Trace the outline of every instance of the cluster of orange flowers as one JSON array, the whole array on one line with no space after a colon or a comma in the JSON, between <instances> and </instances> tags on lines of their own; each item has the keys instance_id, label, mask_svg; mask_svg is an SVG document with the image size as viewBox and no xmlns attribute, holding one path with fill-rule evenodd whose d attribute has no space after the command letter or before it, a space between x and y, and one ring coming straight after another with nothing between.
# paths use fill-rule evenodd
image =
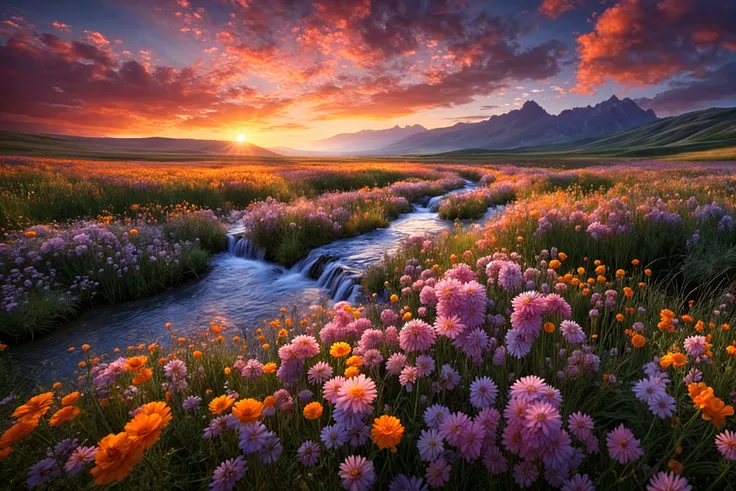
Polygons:
<instances>
[{"instance_id":1,"label":"cluster of orange flowers","mask_svg":"<svg viewBox=\"0 0 736 491\"><path fill-rule=\"evenodd\" d=\"M43 416L50 410L54 400L54 392L47 392L31 398L27 403L20 406L13 412L12 416L17 421L0 436L0 461L13 453L12 445L19 442L35 430ZM49 422L50 426L59 426L76 418L82 412L76 405L80 396L80 392L74 392L62 398L60 408L52 416Z\"/></svg>"},{"instance_id":2,"label":"cluster of orange flowers","mask_svg":"<svg viewBox=\"0 0 736 491\"><path fill-rule=\"evenodd\" d=\"M135 373L132 383L136 385L141 385L148 381L153 376L153 370L145 366L148 360L148 356L135 356L127 359L125 366L126 370Z\"/></svg>"},{"instance_id":3,"label":"cluster of orange flowers","mask_svg":"<svg viewBox=\"0 0 736 491\"><path fill-rule=\"evenodd\" d=\"M721 399L715 396L713 388L708 386L702 382L689 384L688 389L689 395L697 409L701 410L703 419L712 423L716 428L720 429L725 422L725 417L734 415L734 409L731 405L726 405Z\"/></svg>"},{"instance_id":4,"label":"cluster of orange flowers","mask_svg":"<svg viewBox=\"0 0 736 491\"><path fill-rule=\"evenodd\" d=\"M98 444L98 450L95 454L95 467L90 471L94 478L96 484L102 485L121 480L131 473L134 467L143 457L144 450L154 445L160 437L161 431L166 428L171 420L171 409L163 402L151 402L142 407L141 411L132 420L126 424L123 432L106 436Z\"/></svg>"},{"instance_id":5,"label":"cluster of orange flowers","mask_svg":"<svg viewBox=\"0 0 736 491\"><path fill-rule=\"evenodd\" d=\"M663 309L660 313L660 321L657 326L661 330L666 331L671 333L675 331L674 320L676 315L671 310L667 309Z\"/></svg>"},{"instance_id":6,"label":"cluster of orange flowers","mask_svg":"<svg viewBox=\"0 0 736 491\"><path fill-rule=\"evenodd\" d=\"M660 364L662 368L669 368L671 365L675 368L679 368L685 366L687 363L687 356L681 353L677 352L670 352L660 358Z\"/></svg>"}]
</instances>

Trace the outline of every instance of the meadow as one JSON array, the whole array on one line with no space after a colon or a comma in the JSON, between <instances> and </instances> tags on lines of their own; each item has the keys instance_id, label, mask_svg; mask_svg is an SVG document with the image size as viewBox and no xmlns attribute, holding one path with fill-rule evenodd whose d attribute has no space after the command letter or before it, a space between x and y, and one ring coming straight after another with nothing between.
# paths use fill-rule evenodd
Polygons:
<instances>
[{"instance_id":1,"label":"meadow","mask_svg":"<svg viewBox=\"0 0 736 491\"><path fill-rule=\"evenodd\" d=\"M227 206L163 192L179 168L172 165L155 182L168 184L109 209L104 196L63 218L28 214L46 194L5 190L16 199L6 225L15 227L0 250L3 258L21 258L43 273L38 288L7 280L9 274L28 274L20 265L3 272L3 294L29 306L21 317L34 316L32 297L50 282L76 281L75 291L86 291L84 272L112 258L111 271L92 291L113 299L172 274L205 260L228 224L243 224L246 236L267 250L267 258L289 264L314 245L382 226L416 200L462 186L461 176L479 183L476 189L442 199L438 212L446 219L478 218L492 205L507 205L488 221L426 236L414 236L363 274L363 301L318 304L300 312L286 304L267 321L242 331L219 321L199 326L162 325L163 336L104 353L87 344L70 345L66 354L77 375L46 386L29 383L13 359L13 346L0 345L0 478L12 488L91 489L109 485L124 489L394 489L646 489L655 491L731 489L736 479L736 380L736 298L732 289L736 273L736 176L729 165L623 164L564 170L540 166L361 163L386 180L366 184L363 171L302 167L272 168L249 188L254 197ZM51 174L74 185L133 188L136 176L105 181L103 167L86 176L72 167ZM224 186L201 192L216 201L225 195ZM114 272L141 260L136 276ZM171 208L168 212L132 212L133 204L147 210ZM2 169L23 179L16 163ZM298 173L331 183L320 187ZM33 182L43 182L47 171L38 170ZM227 168L216 168L211 175L227 176ZM161 250L177 259L159 261ZM119 258L109 250L131 251ZM77 219L88 220L81 233Z\"/></svg>"}]
</instances>

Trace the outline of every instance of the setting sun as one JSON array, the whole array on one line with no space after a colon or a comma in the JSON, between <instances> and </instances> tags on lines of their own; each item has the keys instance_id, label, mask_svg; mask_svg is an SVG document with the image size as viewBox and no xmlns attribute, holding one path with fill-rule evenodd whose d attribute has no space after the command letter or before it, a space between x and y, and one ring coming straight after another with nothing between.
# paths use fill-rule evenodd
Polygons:
<instances>
[{"instance_id":1,"label":"setting sun","mask_svg":"<svg viewBox=\"0 0 736 491\"><path fill-rule=\"evenodd\" d=\"M237 136L237 140L240 144L241 143L245 142L246 138L246 135L242 134L240 134Z\"/></svg>"}]
</instances>

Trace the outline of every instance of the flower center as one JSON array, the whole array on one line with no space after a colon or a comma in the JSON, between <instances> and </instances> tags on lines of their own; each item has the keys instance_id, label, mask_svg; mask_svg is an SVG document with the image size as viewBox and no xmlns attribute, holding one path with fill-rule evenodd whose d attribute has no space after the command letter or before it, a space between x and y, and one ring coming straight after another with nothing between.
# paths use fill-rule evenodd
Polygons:
<instances>
[{"instance_id":1,"label":"flower center","mask_svg":"<svg viewBox=\"0 0 736 491\"><path fill-rule=\"evenodd\" d=\"M620 441L620 446L625 448L626 447L628 446L628 440L624 439Z\"/></svg>"},{"instance_id":2,"label":"flower center","mask_svg":"<svg viewBox=\"0 0 736 491\"><path fill-rule=\"evenodd\" d=\"M364 391L363 388L359 387L354 387L350 390L349 394L351 398L360 398L364 395Z\"/></svg>"}]
</instances>

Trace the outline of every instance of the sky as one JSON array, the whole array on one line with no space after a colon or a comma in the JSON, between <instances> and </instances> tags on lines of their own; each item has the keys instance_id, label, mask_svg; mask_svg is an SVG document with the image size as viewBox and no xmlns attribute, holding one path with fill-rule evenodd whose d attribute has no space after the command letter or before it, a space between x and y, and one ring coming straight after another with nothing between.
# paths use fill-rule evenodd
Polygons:
<instances>
[{"instance_id":1,"label":"sky","mask_svg":"<svg viewBox=\"0 0 736 491\"><path fill-rule=\"evenodd\" d=\"M267 147L308 148L312 142L340 133L418 123L428 128L482 120L520 107L527 100L534 100L553 115L571 107L593 105L614 95L631 98L662 117L710 107L736 106L736 2L727 0L199 0L0 0L0 129L43 133L123 137L156 136L232 140L243 134L252 143Z\"/></svg>"}]
</instances>

